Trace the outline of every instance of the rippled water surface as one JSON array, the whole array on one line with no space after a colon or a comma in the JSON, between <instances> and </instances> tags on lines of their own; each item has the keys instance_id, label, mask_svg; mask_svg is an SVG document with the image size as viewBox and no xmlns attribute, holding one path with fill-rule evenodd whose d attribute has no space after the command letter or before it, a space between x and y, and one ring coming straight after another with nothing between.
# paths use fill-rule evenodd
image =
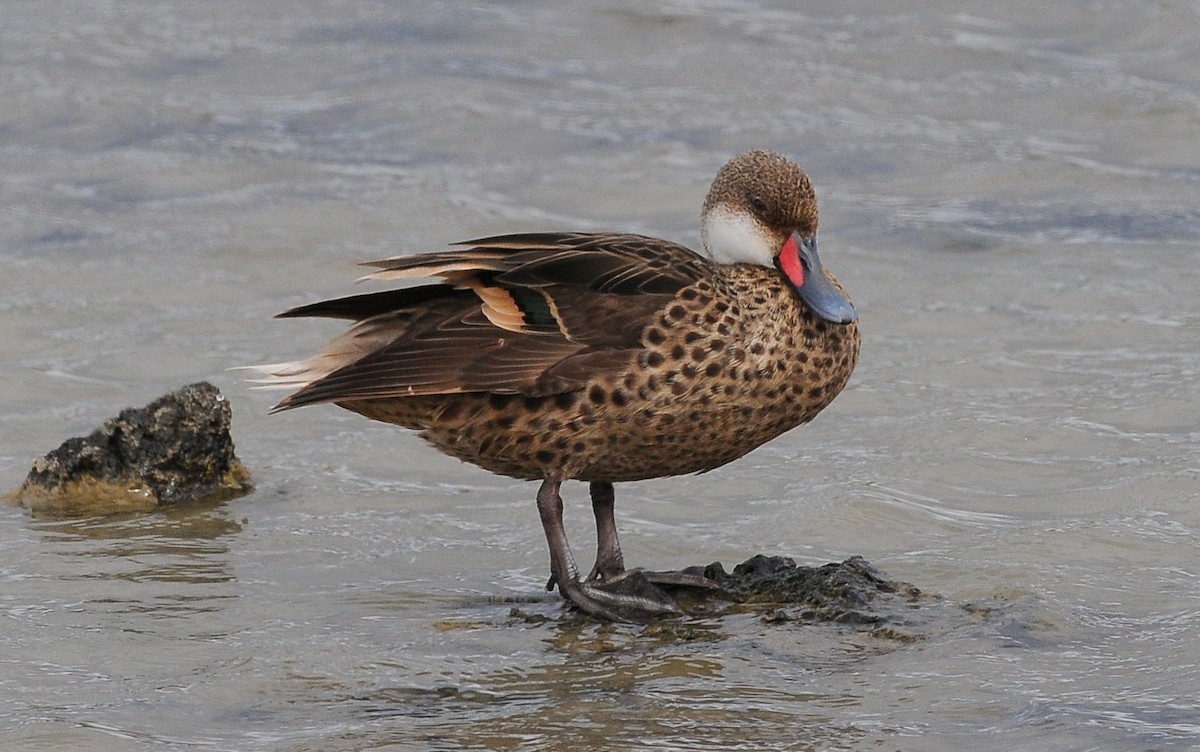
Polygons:
<instances>
[{"instance_id":1,"label":"rippled water surface","mask_svg":"<svg viewBox=\"0 0 1200 752\"><path fill-rule=\"evenodd\" d=\"M16 488L35 457L128 407L200 378L215 381L232 401L238 453L256 474L257 494L231 503L134 517L52 521L0 506L0 729L5 750L617 749L1165 750L1200 746L1200 262L1200 5L1194 2L930 3L731 2L286 3L46 2L7 7L0 28L0 384L0 487ZM250 391L228 367L302 356L339 329L337 322L270 320L283 307L349 292L359 262L507 230L627 228L697 244L697 209L715 169L734 152L759 145L787 152L810 171L823 203L822 257L851 291L863 317L863 360L849 387L820 418L716 473L618 487L618 513L628 560L657 567L739 561L760 550L818 564L858 554L942 600L959 618L902 643L826 625L768 624L748 615L698 623L685 635L631 627L509 618L515 600L532 617L559 615L559 601L541 595L548 565L530 485L494 477L437 454L403 432L327 407L268 417L273 395ZM576 548L590 547L585 487L565 488Z\"/></svg>"}]
</instances>

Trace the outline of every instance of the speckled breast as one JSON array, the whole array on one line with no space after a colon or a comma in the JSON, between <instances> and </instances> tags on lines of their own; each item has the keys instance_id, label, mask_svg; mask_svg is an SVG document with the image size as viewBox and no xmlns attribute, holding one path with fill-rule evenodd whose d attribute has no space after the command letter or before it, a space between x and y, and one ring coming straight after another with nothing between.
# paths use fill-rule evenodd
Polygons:
<instances>
[{"instance_id":1,"label":"speckled breast","mask_svg":"<svg viewBox=\"0 0 1200 752\"><path fill-rule=\"evenodd\" d=\"M778 274L761 266L740 265L722 268L722 276L683 289L642 332L643 349L631 351L628 366L619 372L598 375L585 389L539 397L472 393L396 400L347 402L341 405L369 417L420 429L424 438L442 451L497 473L520 478L619 482L690 473L719 467L814 417L842 391L857 361L860 337L857 324L831 324L812 315Z\"/></svg>"}]
</instances>

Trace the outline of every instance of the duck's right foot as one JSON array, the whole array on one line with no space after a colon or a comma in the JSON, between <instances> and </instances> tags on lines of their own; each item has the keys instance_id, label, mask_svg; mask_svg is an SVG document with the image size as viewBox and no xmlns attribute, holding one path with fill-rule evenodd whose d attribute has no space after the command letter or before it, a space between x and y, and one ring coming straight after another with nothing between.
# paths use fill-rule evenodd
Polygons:
<instances>
[{"instance_id":1,"label":"duck's right foot","mask_svg":"<svg viewBox=\"0 0 1200 752\"><path fill-rule=\"evenodd\" d=\"M693 588L701 590L720 590L720 585L715 581L703 575L703 568L692 567L684 570L667 571L641 570L647 580L655 585L671 588Z\"/></svg>"}]
</instances>

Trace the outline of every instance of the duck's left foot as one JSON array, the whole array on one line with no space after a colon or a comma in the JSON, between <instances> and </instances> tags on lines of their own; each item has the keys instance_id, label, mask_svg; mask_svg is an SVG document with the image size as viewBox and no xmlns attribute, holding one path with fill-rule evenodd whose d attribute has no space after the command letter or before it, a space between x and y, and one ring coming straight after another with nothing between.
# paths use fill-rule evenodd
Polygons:
<instances>
[{"instance_id":1,"label":"duck's left foot","mask_svg":"<svg viewBox=\"0 0 1200 752\"><path fill-rule=\"evenodd\" d=\"M694 588L706 590L715 590L719 587L714 581L693 572L662 572L639 569L630 569L604 577L591 576L582 586L589 592L602 598L610 597L620 604L620 620L644 623L655 617L684 614L683 608L665 591L680 588Z\"/></svg>"},{"instance_id":2,"label":"duck's left foot","mask_svg":"<svg viewBox=\"0 0 1200 752\"><path fill-rule=\"evenodd\" d=\"M639 570L631 570L618 577L602 582L581 582L574 579L563 584L552 577L552 584L557 585L561 594L577 608L593 616L614 621L645 623L659 617L683 613L675 601L652 583Z\"/></svg>"}]
</instances>

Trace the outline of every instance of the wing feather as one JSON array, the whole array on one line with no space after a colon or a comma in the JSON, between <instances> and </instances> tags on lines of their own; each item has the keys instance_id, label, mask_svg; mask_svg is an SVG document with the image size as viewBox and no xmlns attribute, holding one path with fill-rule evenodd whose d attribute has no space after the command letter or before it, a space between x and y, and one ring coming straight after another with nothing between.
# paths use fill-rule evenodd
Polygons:
<instances>
[{"instance_id":1,"label":"wing feather","mask_svg":"<svg viewBox=\"0 0 1200 752\"><path fill-rule=\"evenodd\" d=\"M286 409L314 403L471 392L541 395L583 388L596 373L621 370L635 361L645 328L680 290L709 275L707 261L683 246L639 235L568 233L535 233L480 238L454 250L368 262L370 279L441 278L440 283L334 299L295 308L280 314L285 317L318 316L351 319L357 323L308 360L286 364L287 370L273 375L280 383L304 385L275 408Z\"/></svg>"}]
</instances>

